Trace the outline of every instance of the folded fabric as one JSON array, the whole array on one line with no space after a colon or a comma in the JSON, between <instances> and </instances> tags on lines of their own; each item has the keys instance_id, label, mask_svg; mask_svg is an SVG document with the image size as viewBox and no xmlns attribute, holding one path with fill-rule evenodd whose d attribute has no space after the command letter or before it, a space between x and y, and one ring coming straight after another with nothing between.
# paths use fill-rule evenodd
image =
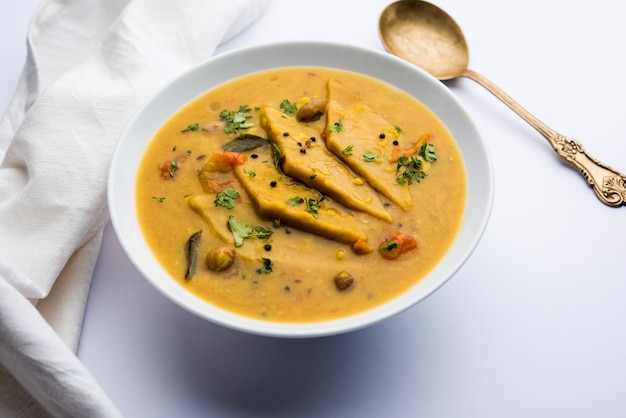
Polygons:
<instances>
[{"instance_id":1,"label":"folded fabric","mask_svg":"<svg viewBox=\"0 0 626 418\"><path fill-rule=\"evenodd\" d=\"M32 19L28 37L28 57L18 89L0 129L0 326L0 416L112 417L120 414L75 355L91 278L102 235L102 229L108 218L106 206L106 181L109 162L115 146L126 125L143 103L171 78L212 55L217 45L245 28L262 13L269 1L243 0L43 0Z\"/></svg>"}]
</instances>

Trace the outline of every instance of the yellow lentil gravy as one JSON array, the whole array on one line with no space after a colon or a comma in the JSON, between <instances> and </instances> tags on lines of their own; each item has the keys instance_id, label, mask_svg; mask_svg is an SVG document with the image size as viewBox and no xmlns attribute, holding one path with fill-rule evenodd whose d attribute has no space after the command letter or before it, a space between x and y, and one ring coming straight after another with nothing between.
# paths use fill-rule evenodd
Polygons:
<instances>
[{"instance_id":1,"label":"yellow lentil gravy","mask_svg":"<svg viewBox=\"0 0 626 418\"><path fill-rule=\"evenodd\" d=\"M461 225L466 199L466 177L463 159L451 134L438 118L418 100L379 80L347 71L318 67L287 67L251 74L216 87L189 103L164 123L149 145L141 163L136 184L136 201L141 230L154 254L173 279L201 299L236 314L277 322L305 322L329 320L359 313L389 301L417 283L438 263L451 245Z\"/></svg>"}]
</instances>

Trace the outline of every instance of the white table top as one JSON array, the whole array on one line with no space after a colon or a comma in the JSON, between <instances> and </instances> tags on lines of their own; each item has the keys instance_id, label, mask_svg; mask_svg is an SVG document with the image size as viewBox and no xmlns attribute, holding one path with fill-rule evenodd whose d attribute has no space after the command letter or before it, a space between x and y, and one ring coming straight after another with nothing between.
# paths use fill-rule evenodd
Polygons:
<instances>
[{"instance_id":1,"label":"white table top","mask_svg":"<svg viewBox=\"0 0 626 418\"><path fill-rule=\"evenodd\" d=\"M490 148L495 165L496 195L490 224L474 255L448 284L417 306L374 327L345 335L307 340L284 340L243 334L208 323L179 308L151 287L131 264L108 225L92 285L78 355L125 416L132 417L270 417L617 417L626 415L626 275L623 262L626 234L626 208L614 209L602 205L578 172L562 163L542 137L476 83L466 79L447 83L467 108ZM608 0L589 1L531 0L523 2L438 0L436 4L448 11L462 26L471 49L471 68L489 77L551 127L582 142L593 157L626 172L626 104L625 3ZM290 39L339 41L382 50L377 31L377 17L389 0L300 2L275 0L258 23L217 51ZM36 2L29 0L7 4L0 20L0 111L7 107L23 63L25 27Z\"/></svg>"}]
</instances>

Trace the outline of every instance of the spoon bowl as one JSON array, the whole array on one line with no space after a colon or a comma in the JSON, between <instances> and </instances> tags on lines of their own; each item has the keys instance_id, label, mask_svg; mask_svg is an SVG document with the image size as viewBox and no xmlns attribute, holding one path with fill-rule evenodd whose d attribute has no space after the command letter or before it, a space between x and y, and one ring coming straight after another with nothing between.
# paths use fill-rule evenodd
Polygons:
<instances>
[{"instance_id":1,"label":"spoon bowl","mask_svg":"<svg viewBox=\"0 0 626 418\"><path fill-rule=\"evenodd\" d=\"M448 14L433 4L420 0L400 0L387 6L381 15L379 21L379 32L383 45L389 52L418 66L440 80L447 80L459 77L467 77L479 83L520 116L546 138L556 153L580 172L602 202L610 207L622 207L626 202L626 176L618 172L589 155L579 142L558 133L536 118L501 89L485 77L468 68L469 54L465 38L459 26Z\"/></svg>"},{"instance_id":2,"label":"spoon bowl","mask_svg":"<svg viewBox=\"0 0 626 418\"><path fill-rule=\"evenodd\" d=\"M401 57L425 70L440 80L447 80L461 76L468 69L469 55L468 47L463 33L460 28L451 17L435 5L421 1L397 1L386 8L379 19L379 32L383 43L386 49L393 54Z\"/></svg>"}]
</instances>

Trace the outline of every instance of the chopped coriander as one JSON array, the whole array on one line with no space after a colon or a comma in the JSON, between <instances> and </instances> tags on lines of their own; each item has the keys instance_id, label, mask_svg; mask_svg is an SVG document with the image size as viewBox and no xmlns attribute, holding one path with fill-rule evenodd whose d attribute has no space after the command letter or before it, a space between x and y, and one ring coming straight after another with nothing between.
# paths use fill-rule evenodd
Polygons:
<instances>
[{"instance_id":1,"label":"chopped coriander","mask_svg":"<svg viewBox=\"0 0 626 418\"><path fill-rule=\"evenodd\" d=\"M229 209L233 209L235 206L235 201L241 196L234 188L230 187L223 190L218 193L214 202L216 206L223 206Z\"/></svg>"},{"instance_id":2,"label":"chopped coriander","mask_svg":"<svg viewBox=\"0 0 626 418\"><path fill-rule=\"evenodd\" d=\"M285 113L290 114L294 113L298 110L297 109L296 105L290 102L290 101L286 99L281 102L280 107Z\"/></svg>"},{"instance_id":3,"label":"chopped coriander","mask_svg":"<svg viewBox=\"0 0 626 418\"><path fill-rule=\"evenodd\" d=\"M292 206L296 206L304 202L304 199L301 197L297 196L287 200L287 203L291 205Z\"/></svg>"},{"instance_id":4,"label":"chopped coriander","mask_svg":"<svg viewBox=\"0 0 626 418\"><path fill-rule=\"evenodd\" d=\"M174 177L174 173L179 169L178 164L176 160L175 160L170 163L168 171L169 175L173 178Z\"/></svg>"},{"instance_id":5,"label":"chopped coriander","mask_svg":"<svg viewBox=\"0 0 626 418\"><path fill-rule=\"evenodd\" d=\"M347 156L351 155L353 150L353 147L354 146L350 145L348 146L342 150L342 154Z\"/></svg>"},{"instance_id":6,"label":"chopped coriander","mask_svg":"<svg viewBox=\"0 0 626 418\"><path fill-rule=\"evenodd\" d=\"M401 167L409 165L410 161L406 154L400 154L398 157L397 169L398 171ZM419 163L421 167L421 160Z\"/></svg>"},{"instance_id":7,"label":"chopped coriander","mask_svg":"<svg viewBox=\"0 0 626 418\"><path fill-rule=\"evenodd\" d=\"M382 252L390 252L390 251L399 247L399 244L395 241L388 241L379 247L379 251Z\"/></svg>"},{"instance_id":8,"label":"chopped coriander","mask_svg":"<svg viewBox=\"0 0 626 418\"><path fill-rule=\"evenodd\" d=\"M330 130L336 133L339 133L343 131L343 124L341 120L341 118L339 121L334 123L335 124L330 125Z\"/></svg>"},{"instance_id":9,"label":"chopped coriander","mask_svg":"<svg viewBox=\"0 0 626 418\"><path fill-rule=\"evenodd\" d=\"M279 218L277 218L273 220L273 226L274 228L278 228L283 227L286 234L289 235L291 234L291 230L290 230L285 226L282 224L282 220Z\"/></svg>"},{"instance_id":10,"label":"chopped coriander","mask_svg":"<svg viewBox=\"0 0 626 418\"><path fill-rule=\"evenodd\" d=\"M228 219L228 225L230 230L233 235L235 247L241 247L243 244L243 240L246 238L256 237L261 239L263 238L267 238L273 234L273 231L264 228L260 226L249 225L244 222L240 222L236 220L234 216L230 215Z\"/></svg>"},{"instance_id":11,"label":"chopped coriander","mask_svg":"<svg viewBox=\"0 0 626 418\"><path fill-rule=\"evenodd\" d=\"M174 153L177 149L177 147L175 144L172 148L172 150Z\"/></svg>"},{"instance_id":12,"label":"chopped coriander","mask_svg":"<svg viewBox=\"0 0 626 418\"><path fill-rule=\"evenodd\" d=\"M244 169L244 172L250 176L250 177L254 177L256 176L256 172L254 170L250 169Z\"/></svg>"},{"instance_id":13,"label":"chopped coriander","mask_svg":"<svg viewBox=\"0 0 626 418\"><path fill-rule=\"evenodd\" d=\"M157 201L157 202L161 203L165 201L165 197L152 196L154 197L151 197Z\"/></svg>"},{"instance_id":14,"label":"chopped coriander","mask_svg":"<svg viewBox=\"0 0 626 418\"><path fill-rule=\"evenodd\" d=\"M422 160L418 157L414 156L410 158L403 154L400 154L397 166L396 182L401 185L416 183L419 183L421 179L425 178L427 174L422 170Z\"/></svg>"},{"instance_id":15,"label":"chopped coriander","mask_svg":"<svg viewBox=\"0 0 626 418\"><path fill-rule=\"evenodd\" d=\"M422 164L422 160L428 162L435 162L437 159L436 148L431 144L425 143L420 148L417 156L408 157L403 154L399 155L398 160L397 169L396 182L401 185L416 183L427 176L427 173L423 171Z\"/></svg>"},{"instance_id":16,"label":"chopped coriander","mask_svg":"<svg viewBox=\"0 0 626 418\"><path fill-rule=\"evenodd\" d=\"M248 129L255 125L247 120L252 117L248 114L252 109L247 105L241 105L237 111L229 111L225 109L221 111L219 116L221 120L225 121L224 131L228 134L238 133L237 132L242 129Z\"/></svg>"},{"instance_id":17,"label":"chopped coriander","mask_svg":"<svg viewBox=\"0 0 626 418\"><path fill-rule=\"evenodd\" d=\"M423 157L425 161L429 162L433 162L437 160L436 148L431 144L426 143L421 146L419 153L419 155Z\"/></svg>"},{"instance_id":18,"label":"chopped coriander","mask_svg":"<svg viewBox=\"0 0 626 418\"><path fill-rule=\"evenodd\" d=\"M274 166L280 171L280 160L282 156L282 152L279 146L274 143L273 146L272 154Z\"/></svg>"},{"instance_id":19,"label":"chopped coriander","mask_svg":"<svg viewBox=\"0 0 626 418\"><path fill-rule=\"evenodd\" d=\"M272 263L271 259L265 258L261 258L260 262L261 261L263 265L256 271L260 274L267 274L272 273L273 261Z\"/></svg>"},{"instance_id":20,"label":"chopped coriander","mask_svg":"<svg viewBox=\"0 0 626 418\"><path fill-rule=\"evenodd\" d=\"M398 126L397 125L394 127L397 133L399 133L403 130Z\"/></svg>"},{"instance_id":21,"label":"chopped coriander","mask_svg":"<svg viewBox=\"0 0 626 418\"><path fill-rule=\"evenodd\" d=\"M317 176L317 175L314 168L312 169L312 173L309 178L310 180L314 180Z\"/></svg>"},{"instance_id":22,"label":"chopped coriander","mask_svg":"<svg viewBox=\"0 0 626 418\"><path fill-rule=\"evenodd\" d=\"M364 161L369 162L373 162L380 157L376 154L371 152L367 152L363 154L363 157Z\"/></svg>"},{"instance_id":23,"label":"chopped coriander","mask_svg":"<svg viewBox=\"0 0 626 418\"><path fill-rule=\"evenodd\" d=\"M183 129L181 132L183 133L193 131L195 131L199 129L199 125L198 123L194 123L189 125L188 124L187 128Z\"/></svg>"},{"instance_id":24,"label":"chopped coriander","mask_svg":"<svg viewBox=\"0 0 626 418\"><path fill-rule=\"evenodd\" d=\"M319 217L319 213L318 212L321 208L321 202L325 200L325 196L322 196L322 197L318 199L312 198L307 199L306 202L306 211L312 214L313 217L317 219Z\"/></svg>"}]
</instances>

